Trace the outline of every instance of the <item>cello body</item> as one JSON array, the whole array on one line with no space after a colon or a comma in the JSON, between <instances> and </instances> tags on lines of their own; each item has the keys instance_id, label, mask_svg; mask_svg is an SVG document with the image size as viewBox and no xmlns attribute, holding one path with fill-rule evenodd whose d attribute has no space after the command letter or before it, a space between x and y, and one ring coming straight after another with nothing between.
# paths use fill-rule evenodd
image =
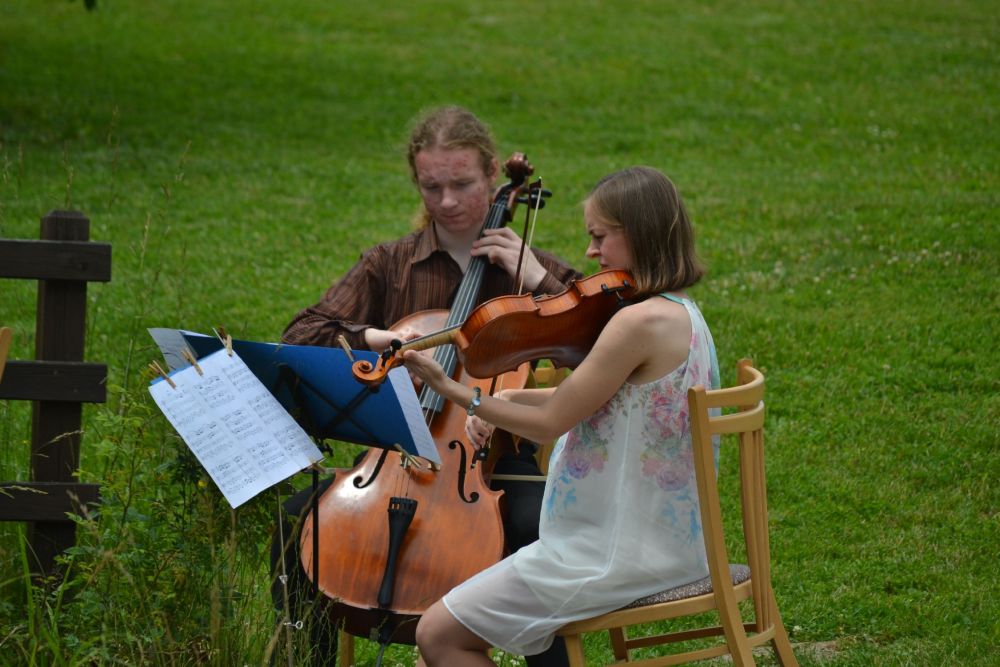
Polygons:
<instances>
[{"instance_id":1,"label":"cello body","mask_svg":"<svg viewBox=\"0 0 1000 667\"><path fill-rule=\"evenodd\" d=\"M318 587L329 599L329 615L343 622L347 633L366 637L377 629L379 641L412 644L418 616L453 587L500 560L505 552L500 500L503 493L489 489L489 467L496 457L478 457L464 435L466 413L461 407L446 401L431 423L431 431L442 462L440 470L404 465L399 453L372 449L355 468L336 470L334 481L319 501L319 555L313 553L311 512L302 524L301 545L302 564L309 578L313 579L314 557L318 558ZM395 499L414 499L417 505L395 555L391 603L385 606L378 598L386 575L391 533L387 512ZM441 327L448 311L427 311L403 319L397 326L417 323L427 330ZM525 386L531 367L527 364L503 376L504 387ZM486 395L493 382L470 377L459 364L452 378L470 386L479 386Z\"/></svg>"}]
</instances>

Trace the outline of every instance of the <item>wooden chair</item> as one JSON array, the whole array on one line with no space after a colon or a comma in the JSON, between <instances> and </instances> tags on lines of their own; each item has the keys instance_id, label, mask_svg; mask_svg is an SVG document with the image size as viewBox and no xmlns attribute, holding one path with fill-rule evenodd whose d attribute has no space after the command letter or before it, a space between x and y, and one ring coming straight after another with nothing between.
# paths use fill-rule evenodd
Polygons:
<instances>
[{"instance_id":1,"label":"wooden chair","mask_svg":"<svg viewBox=\"0 0 1000 667\"><path fill-rule=\"evenodd\" d=\"M711 391L698 386L688 392L696 477L710 576L700 581L643 598L619 610L566 625L557 633L565 638L571 667L584 667L583 633L608 630L616 660L632 663L630 652L635 649L713 637L725 637L711 646L686 646L684 651L633 661L637 665L673 665L730 654L735 665L755 665L752 648L770 641L780 664L786 667L798 664L779 614L771 583L763 440L764 406L764 376L746 359L738 363L738 386ZM712 437L723 434L736 434L739 451L743 540L748 558L748 565L730 565L724 535ZM628 637L627 627L700 614L717 611L720 625L672 632L648 637ZM753 620L744 621L738 602L752 599ZM738 407L738 412L722 415L717 408Z\"/></svg>"},{"instance_id":2,"label":"wooden chair","mask_svg":"<svg viewBox=\"0 0 1000 667\"><path fill-rule=\"evenodd\" d=\"M557 386L571 373L569 368L557 368L545 362L532 369L527 386L529 388L544 388ZM543 443L539 443L535 457L542 475L524 475L494 474L491 479L495 480L518 481L526 481L544 483L548 472L548 463L555 445L555 441Z\"/></svg>"}]
</instances>

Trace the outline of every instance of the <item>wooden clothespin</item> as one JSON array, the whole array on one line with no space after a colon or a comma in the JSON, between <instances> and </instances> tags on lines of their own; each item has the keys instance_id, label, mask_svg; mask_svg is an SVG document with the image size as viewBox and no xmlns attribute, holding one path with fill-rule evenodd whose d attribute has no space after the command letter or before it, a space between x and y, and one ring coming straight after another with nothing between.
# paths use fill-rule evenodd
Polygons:
<instances>
[{"instance_id":1,"label":"wooden clothespin","mask_svg":"<svg viewBox=\"0 0 1000 667\"><path fill-rule=\"evenodd\" d=\"M200 376L204 374L196 359L190 350L185 346L182 350L182 357L192 365Z\"/></svg>"},{"instance_id":2,"label":"wooden clothespin","mask_svg":"<svg viewBox=\"0 0 1000 667\"><path fill-rule=\"evenodd\" d=\"M0 327L0 380L2 380L3 374L7 359L12 340L12 330L8 327Z\"/></svg>"},{"instance_id":3,"label":"wooden clothespin","mask_svg":"<svg viewBox=\"0 0 1000 667\"><path fill-rule=\"evenodd\" d=\"M227 352L227 356L233 357L232 338L226 331L224 327L221 325L212 329L219 341L222 342Z\"/></svg>"},{"instance_id":4,"label":"wooden clothespin","mask_svg":"<svg viewBox=\"0 0 1000 667\"><path fill-rule=\"evenodd\" d=\"M337 337L338 342L345 352L350 362L353 364L355 360L353 356L352 350L347 341L345 337L342 334Z\"/></svg>"},{"instance_id":5,"label":"wooden clothespin","mask_svg":"<svg viewBox=\"0 0 1000 667\"><path fill-rule=\"evenodd\" d=\"M399 453L401 457L401 465L405 468L411 465L420 469L428 469L431 465L422 461L404 450L402 446L397 443L394 443L394 447Z\"/></svg>"},{"instance_id":6,"label":"wooden clothespin","mask_svg":"<svg viewBox=\"0 0 1000 667\"><path fill-rule=\"evenodd\" d=\"M161 376L173 389L177 389L176 385L163 368L159 364L157 361L154 360L150 362L149 367L155 375Z\"/></svg>"},{"instance_id":7,"label":"wooden clothespin","mask_svg":"<svg viewBox=\"0 0 1000 667\"><path fill-rule=\"evenodd\" d=\"M318 461L310 464L305 470L315 470L321 474L325 474L324 475L333 473L336 469L322 465L322 461Z\"/></svg>"}]
</instances>

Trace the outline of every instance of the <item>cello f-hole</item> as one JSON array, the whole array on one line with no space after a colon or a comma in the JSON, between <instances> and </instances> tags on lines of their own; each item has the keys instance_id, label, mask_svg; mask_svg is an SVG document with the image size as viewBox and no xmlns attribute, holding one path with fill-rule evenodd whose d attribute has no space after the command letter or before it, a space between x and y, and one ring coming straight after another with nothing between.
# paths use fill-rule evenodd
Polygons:
<instances>
[{"instance_id":1,"label":"cello f-hole","mask_svg":"<svg viewBox=\"0 0 1000 667\"><path fill-rule=\"evenodd\" d=\"M460 458L457 480L457 488L458 496L465 502L471 504L479 500L480 494L474 491L467 497L465 493L466 464L467 462L465 449L460 441L456 440L452 440L448 445L449 449L458 450Z\"/></svg>"},{"instance_id":2,"label":"cello f-hole","mask_svg":"<svg viewBox=\"0 0 1000 667\"><path fill-rule=\"evenodd\" d=\"M388 450L383 449L374 468L370 477L367 481L363 481L360 475L356 476L353 481L353 485L355 488L362 489L370 485L377 477L388 455Z\"/></svg>"}]
</instances>

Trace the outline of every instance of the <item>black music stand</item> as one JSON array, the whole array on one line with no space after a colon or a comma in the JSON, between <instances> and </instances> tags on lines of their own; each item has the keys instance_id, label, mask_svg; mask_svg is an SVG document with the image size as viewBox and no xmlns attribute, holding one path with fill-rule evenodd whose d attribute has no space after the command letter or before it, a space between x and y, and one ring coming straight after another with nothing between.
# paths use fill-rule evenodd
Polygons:
<instances>
[{"instance_id":1,"label":"black music stand","mask_svg":"<svg viewBox=\"0 0 1000 667\"><path fill-rule=\"evenodd\" d=\"M275 344L232 340L233 350L324 452L331 451L322 441L330 439L403 452L440 464L439 454L425 422L412 382L404 369L394 369L382 385L371 387L359 383L351 372L352 362L364 359L375 365L379 355L368 351L347 351L335 348ZM312 482L313 549L312 580L314 595L319 595L319 565L319 473L314 467L311 472ZM217 337L179 331L198 359L221 349L223 345Z\"/></svg>"}]
</instances>

